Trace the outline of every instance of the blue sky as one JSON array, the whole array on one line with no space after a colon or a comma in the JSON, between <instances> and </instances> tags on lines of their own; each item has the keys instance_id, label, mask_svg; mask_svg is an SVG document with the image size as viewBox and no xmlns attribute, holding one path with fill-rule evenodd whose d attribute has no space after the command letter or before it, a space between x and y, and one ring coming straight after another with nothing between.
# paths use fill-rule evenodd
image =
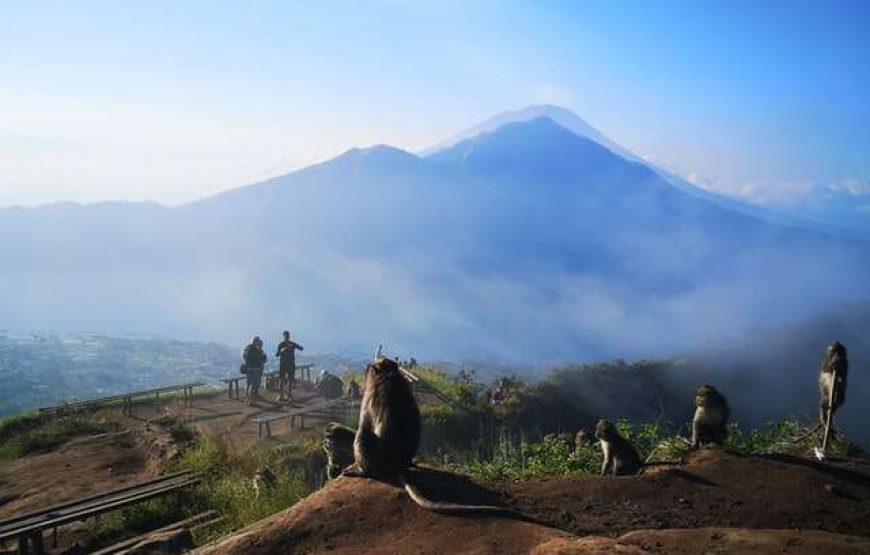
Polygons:
<instances>
[{"instance_id":1,"label":"blue sky","mask_svg":"<svg viewBox=\"0 0 870 555\"><path fill-rule=\"evenodd\" d=\"M387 143L413 150L424 148L497 112L543 101L566 106L627 148L710 187L762 201L797 195L811 186L846 182L870 189L870 2L727 1L717 2L469 2L434 0L267 2L0 2L0 206L66 200L151 199L174 204L261 179L327 158L353 146Z\"/></svg>"}]
</instances>

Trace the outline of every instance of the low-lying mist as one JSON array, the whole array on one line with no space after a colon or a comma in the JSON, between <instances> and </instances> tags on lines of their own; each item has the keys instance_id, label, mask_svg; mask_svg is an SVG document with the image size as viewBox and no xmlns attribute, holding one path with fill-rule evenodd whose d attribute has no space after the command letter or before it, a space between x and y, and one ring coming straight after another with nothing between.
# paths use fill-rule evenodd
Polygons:
<instances>
[{"instance_id":1,"label":"low-lying mist","mask_svg":"<svg viewBox=\"0 0 870 555\"><path fill-rule=\"evenodd\" d=\"M0 210L0 328L147 334L220 342L241 347L256 333L268 339L289 328L309 352L372 351L377 344L422 360L484 360L543 366L582 361L687 356L698 363L686 380L721 382L740 413L760 418L813 405L815 368L827 342L839 338L852 352L854 402L862 399L870 296L870 244L790 227L728 210L673 187L645 165L624 159L544 118L510 125L423 158L386 147L351 151L331 161L172 210L152 204L67 205Z\"/></svg>"}]
</instances>

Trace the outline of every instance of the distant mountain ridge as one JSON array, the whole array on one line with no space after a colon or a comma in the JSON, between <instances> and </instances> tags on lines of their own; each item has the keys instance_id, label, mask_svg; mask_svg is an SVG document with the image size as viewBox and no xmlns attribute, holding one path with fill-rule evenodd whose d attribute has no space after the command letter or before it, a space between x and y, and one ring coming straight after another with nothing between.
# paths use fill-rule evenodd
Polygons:
<instances>
[{"instance_id":1,"label":"distant mountain ridge","mask_svg":"<svg viewBox=\"0 0 870 555\"><path fill-rule=\"evenodd\" d=\"M749 215L674 185L660 171L606 143L590 126L553 107L545 108L562 122L532 110L499 117L474 128L478 132L422 157L388 146L352 149L331 160L179 207L63 206L0 211L0 257L7 263L0 279L8 327L157 333L240 342L263 330L291 328L325 350L347 348L366 352L381 341L397 350L431 357L559 360L667 354L690 346L811 315L826 306L870 297L870 246Z\"/></svg>"}]
</instances>

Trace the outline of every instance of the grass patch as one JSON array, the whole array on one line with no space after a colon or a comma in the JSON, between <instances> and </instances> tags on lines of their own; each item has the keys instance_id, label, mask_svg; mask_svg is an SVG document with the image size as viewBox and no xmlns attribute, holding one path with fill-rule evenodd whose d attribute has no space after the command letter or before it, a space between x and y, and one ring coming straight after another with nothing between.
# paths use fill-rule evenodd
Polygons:
<instances>
[{"instance_id":1,"label":"grass patch","mask_svg":"<svg viewBox=\"0 0 870 555\"><path fill-rule=\"evenodd\" d=\"M174 415L165 415L154 419L150 421L167 430L175 443L183 446L193 443L197 438L197 433L180 418Z\"/></svg>"},{"instance_id":2,"label":"grass patch","mask_svg":"<svg viewBox=\"0 0 870 555\"><path fill-rule=\"evenodd\" d=\"M310 493L312 489L307 483L304 470L292 464L293 460L306 459L312 446L306 444L249 450L238 449L229 441L210 438L200 438L193 447L186 451L177 465L177 469L187 469L204 472L204 481L194 489L196 512L213 509L225 518L218 525L197 530L194 539L197 544L205 543L291 506ZM258 497L253 481L254 474L263 466L268 466L276 476L275 487L270 489L261 488Z\"/></svg>"},{"instance_id":3,"label":"grass patch","mask_svg":"<svg viewBox=\"0 0 870 555\"><path fill-rule=\"evenodd\" d=\"M63 416L29 415L6 419L0 424L0 436L2 440L0 447L0 459L13 459L35 453L46 452L63 444L75 436L109 432L121 429L120 424L102 416L91 414L72 414Z\"/></svg>"}]
</instances>

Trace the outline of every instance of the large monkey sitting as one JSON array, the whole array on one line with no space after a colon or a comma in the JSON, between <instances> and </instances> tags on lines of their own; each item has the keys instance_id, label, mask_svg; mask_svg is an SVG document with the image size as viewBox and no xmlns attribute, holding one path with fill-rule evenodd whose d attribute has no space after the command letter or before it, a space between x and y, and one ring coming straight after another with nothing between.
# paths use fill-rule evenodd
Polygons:
<instances>
[{"instance_id":1,"label":"large monkey sitting","mask_svg":"<svg viewBox=\"0 0 870 555\"><path fill-rule=\"evenodd\" d=\"M360 410L359 425L353 441L353 463L342 472L344 476L387 478L398 477L411 499L423 508L444 512L512 512L509 508L484 505L470 505L436 502L426 499L409 479L408 470L418 448L421 426L420 412L409 383L403 376L395 360L379 356L376 362L368 366L366 373L366 382ZM337 440L346 439L348 434L337 427L330 427L329 440L323 444L331 461L341 459L340 454L329 454L329 446L335 446Z\"/></svg>"}]
</instances>

